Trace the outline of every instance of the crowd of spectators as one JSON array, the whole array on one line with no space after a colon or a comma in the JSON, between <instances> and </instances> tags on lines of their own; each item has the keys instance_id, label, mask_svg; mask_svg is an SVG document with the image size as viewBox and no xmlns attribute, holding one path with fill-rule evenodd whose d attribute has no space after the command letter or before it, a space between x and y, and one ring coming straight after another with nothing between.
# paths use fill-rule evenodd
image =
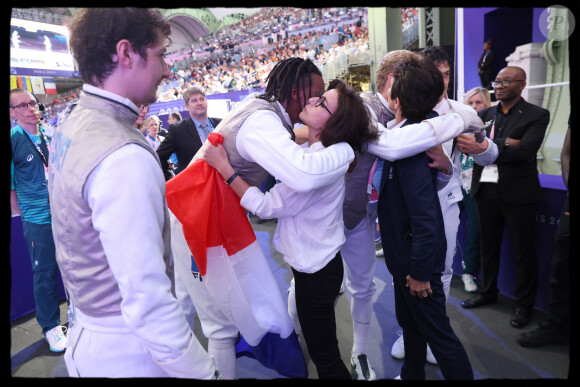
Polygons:
<instances>
[{"instance_id":1,"label":"crowd of spectators","mask_svg":"<svg viewBox=\"0 0 580 387\"><path fill-rule=\"evenodd\" d=\"M171 75L160 87L158 95L159 101L166 101L180 99L181 91L191 87L198 87L206 90L207 95L251 88L264 87L264 79L277 61L293 57L309 58L319 65L324 64L325 61L342 53L349 53L368 49L368 29L355 27L354 33L349 29L344 43L335 43L326 51L322 42L325 36L331 35L335 31L328 30L321 32L294 35L283 39L267 47L263 47L260 54L248 55L238 52L231 56L227 54L216 58L209 58L193 61L189 66L179 67L175 65L171 67ZM306 41L314 42L307 46L303 43Z\"/></svg>"},{"instance_id":2,"label":"crowd of spectators","mask_svg":"<svg viewBox=\"0 0 580 387\"><path fill-rule=\"evenodd\" d=\"M216 32L200 38L197 42L193 42L191 46L174 51L167 54L167 59L184 55L197 55L208 52L210 53L235 49L242 44L261 40L265 37L285 31L289 32L304 29L312 28L322 25L338 22L342 19L350 19L363 16L367 11L363 8L347 8L343 9L335 8L309 9L281 7L268 7L234 24L222 28Z\"/></svg>"},{"instance_id":3,"label":"crowd of spectators","mask_svg":"<svg viewBox=\"0 0 580 387\"><path fill-rule=\"evenodd\" d=\"M418 22L418 8L414 7L409 7L407 8L401 8L401 13L403 29L404 29L409 26Z\"/></svg>"},{"instance_id":4,"label":"crowd of spectators","mask_svg":"<svg viewBox=\"0 0 580 387\"><path fill-rule=\"evenodd\" d=\"M190 47L168 54L166 58L171 68L171 76L159 86L158 102L182 99L181 93L192 86L202 88L208 94L226 93L230 91L264 87L264 80L273 66L277 61L291 57L309 58L320 66L340 55L368 50L368 30L365 20L366 8L341 8L305 9L274 7L276 8L264 8L259 12L221 30L202 38ZM55 125L60 115L67 109L69 105L78 99L80 87L55 97L52 102L45 104L44 124ZM172 61L176 54L181 56L186 55L188 60ZM252 44L257 41L261 43L263 39L264 44Z\"/></svg>"},{"instance_id":5,"label":"crowd of spectators","mask_svg":"<svg viewBox=\"0 0 580 387\"><path fill-rule=\"evenodd\" d=\"M187 51L180 51L181 60L172 62L171 75L159 88L159 101L169 101L181 98L180 93L190 87L203 88L207 94L213 94L264 86L264 80L272 67L277 61L291 57L309 58L319 65L340 54L368 50L368 28L363 22L364 11L348 10L333 13L329 10L313 10L286 8L268 8L215 34L216 40L211 47L206 41L203 45L194 45L189 51L189 57L183 58ZM339 13L348 21L355 19L358 14L360 22L343 23L339 22ZM272 31L276 37L265 40L265 44L253 44L256 40L271 36ZM200 55L202 47L209 48L213 55ZM302 28L302 32L294 28L298 23ZM250 43L242 50L242 43ZM225 34L229 37L221 40ZM290 34L290 28L294 33Z\"/></svg>"}]
</instances>

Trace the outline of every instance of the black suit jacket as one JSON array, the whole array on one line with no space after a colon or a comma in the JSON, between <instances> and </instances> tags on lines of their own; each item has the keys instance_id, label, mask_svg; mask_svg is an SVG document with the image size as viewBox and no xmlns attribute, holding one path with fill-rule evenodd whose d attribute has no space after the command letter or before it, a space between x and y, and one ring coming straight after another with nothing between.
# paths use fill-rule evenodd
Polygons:
<instances>
[{"instance_id":1,"label":"black suit jacket","mask_svg":"<svg viewBox=\"0 0 580 387\"><path fill-rule=\"evenodd\" d=\"M494 72L495 54L494 50L489 50L487 57L485 50L482 54L478 63L478 68L484 72L481 74L479 74L482 84L482 86L487 88L490 87L490 83L494 80L495 76Z\"/></svg>"},{"instance_id":2,"label":"black suit jacket","mask_svg":"<svg viewBox=\"0 0 580 387\"><path fill-rule=\"evenodd\" d=\"M166 181L173 177L169 171L168 159L174 152L178 160L178 167L175 172L176 174L180 172L188 166L193 157L202 145L201 139L198 133L194 123L191 117L187 117L179 122L169 125L167 135L158 148L157 152ZM214 128L216 128L222 119L209 117Z\"/></svg>"},{"instance_id":3,"label":"black suit jacket","mask_svg":"<svg viewBox=\"0 0 580 387\"><path fill-rule=\"evenodd\" d=\"M513 106L500 124L496 125L493 140L498 146L499 154L494 164L498 166L499 181L498 186L501 199L509 203L518 204L539 202L541 198L541 189L538 175L536 155L543 142L546 130L550 120L550 115L549 111L538 106L531 104L520 97L520 101ZM486 133L489 138L491 128L491 124L500 104L481 111L477 113L486 125ZM477 197L483 167L475 163L473 174L471 192L472 197ZM507 137L520 140L519 145L506 147L504 143Z\"/></svg>"},{"instance_id":4,"label":"black suit jacket","mask_svg":"<svg viewBox=\"0 0 580 387\"><path fill-rule=\"evenodd\" d=\"M390 273L395 277L405 278L409 273L413 279L421 281L431 281L434 274L440 278L445 265L446 243L444 223L437 191L437 171L427 165L432 161L424 151L416 155L392 162L384 160L378 204L378 215L381 237L384 244L389 246L389 253L385 260ZM423 121L408 119L403 126ZM434 117L436 113L427 117Z\"/></svg>"}]
</instances>

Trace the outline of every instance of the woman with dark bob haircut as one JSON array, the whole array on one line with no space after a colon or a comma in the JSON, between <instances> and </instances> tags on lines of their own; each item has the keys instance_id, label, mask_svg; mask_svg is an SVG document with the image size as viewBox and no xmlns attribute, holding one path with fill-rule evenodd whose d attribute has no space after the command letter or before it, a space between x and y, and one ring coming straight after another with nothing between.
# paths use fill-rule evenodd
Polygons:
<instances>
[{"instance_id":1,"label":"woman with dark bob haircut","mask_svg":"<svg viewBox=\"0 0 580 387\"><path fill-rule=\"evenodd\" d=\"M246 209L263 219L278 218L278 223L273 240L275 248L283 255L284 259L292 268L295 284L296 307L301 328L310 356L315 364L319 379L351 379L351 375L341 358L336 332L334 301L339 293L343 277L343 265L340 249L345 241L343 217L343 204L345 193L345 176L326 186L306 192L296 192L281 181L264 194L258 187L251 187L239 176L235 176L224 148L220 144L207 148L204 159L230 182L231 187L241 199L240 204ZM308 126L308 141L301 146L313 153L338 142L347 142L354 149L360 152L364 143L377 138L377 133L370 121L365 105L354 89L340 80L333 80L324 94L309 99L299 117Z\"/></svg>"},{"instance_id":2,"label":"woman with dark bob haircut","mask_svg":"<svg viewBox=\"0 0 580 387\"><path fill-rule=\"evenodd\" d=\"M340 93L339 104L336 112L328 119L320 136L322 144L327 147L339 142L346 142L352 147L355 152L362 152L363 143L374 140L378 137L378 133L374 125L371 124L370 117L366 108L361 98L357 92L343 81L339 79L335 79L328 85L328 90L336 89Z\"/></svg>"}]
</instances>

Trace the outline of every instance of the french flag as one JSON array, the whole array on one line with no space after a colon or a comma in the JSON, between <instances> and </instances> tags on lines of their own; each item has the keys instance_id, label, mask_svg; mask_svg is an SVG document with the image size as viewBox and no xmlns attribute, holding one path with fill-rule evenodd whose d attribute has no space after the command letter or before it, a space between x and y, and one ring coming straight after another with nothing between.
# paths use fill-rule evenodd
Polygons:
<instances>
[{"instance_id":1,"label":"french flag","mask_svg":"<svg viewBox=\"0 0 580 387\"><path fill-rule=\"evenodd\" d=\"M51 77L45 77L44 80L44 87L46 94L57 94L57 90L56 86L55 79Z\"/></svg>"},{"instance_id":2,"label":"french flag","mask_svg":"<svg viewBox=\"0 0 580 387\"><path fill-rule=\"evenodd\" d=\"M202 159L198 159L166 183L166 199L171 215L172 250L175 262L176 277L178 270L181 277L188 276L184 281L189 292L195 305L201 291L189 289L200 284L193 281L193 272L199 271L204 285L201 290L205 303L210 297L212 305L218 308L239 330L241 337L236 345L237 356L248 356L256 359L264 366L275 370L283 376L295 378L306 378L308 373L302 351L287 310L287 305L282 295L238 196L224 181L220 174ZM214 132L207 138L212 144L223 143L223 136Z\"/></svg>"}]
</instances>

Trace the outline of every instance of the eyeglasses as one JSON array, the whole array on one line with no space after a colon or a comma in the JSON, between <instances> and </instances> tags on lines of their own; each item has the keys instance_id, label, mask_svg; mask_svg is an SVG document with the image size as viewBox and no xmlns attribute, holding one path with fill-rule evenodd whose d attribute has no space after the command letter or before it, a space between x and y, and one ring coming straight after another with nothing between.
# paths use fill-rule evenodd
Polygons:
<instances>
[{"instance_id":1,"label":"eyeglasses","mask_svg":"<svg viewBox=\"0 0 580 387\"><path fill-rule=\"evenodd\" d=\"M322 106L332 117L332 113L325 104L324 102L327 101L325 96L324 96L321 94L315 103L314 106L317 107Z\"/></svg>"},{"instance_id":2,"label":"eyeglasses","mask_svg":"<svg viewBox=\"0 0 580 387\"><path fill-rule=\"evenodd\" d=\"M504 80L491 82L492 87L495 87L493 88L500 86L500 84L504 86L505 87L509 86L512 82L525 82L525 80L516 80L506 79Z\"/></svg>"},{"instance_id":3,"label":"eyeglasses","mask_svg":"<svg viewBox=\"0 0 580 387\"><path fill-rule=\"evenodd\" d=\"M29 107L33 109L34 109L38 108L38 104L36 101L32 101L28 103L23 103L19 105L15 106L13 106L10 108L21 110L25 110Z\"/></svg>"}]
</instances>

